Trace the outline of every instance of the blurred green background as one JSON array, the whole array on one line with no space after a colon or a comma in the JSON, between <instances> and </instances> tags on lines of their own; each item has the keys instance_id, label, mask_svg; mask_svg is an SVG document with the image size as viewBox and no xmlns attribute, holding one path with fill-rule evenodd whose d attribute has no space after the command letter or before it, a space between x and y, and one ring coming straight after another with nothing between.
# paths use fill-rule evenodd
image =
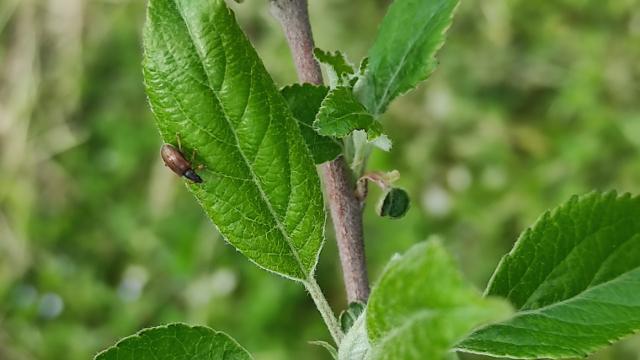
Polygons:
<instances>
[{"instance_id":1,"label":"blurred green background","mask_svg":"<svg viewBox=\"0 0 640 360\"><path fill-rule=\"evenodd\" d=\"M163 166L158 155L160 141L147 105L141 79L141 29L144 19L144 2L139 0L0 0L0 360L55 359L90 359L97 351L142 328L174 321L208 325L231 334L259 359L329 359L324 350L309 345L306 341L329 338L312 303L300 286L256 268L224 241L178 179ZM435 74L416 91L394 102L383 122L395 144L391 152L374 154L371 170L401 170L401 185L410 191L414 204L405 219L393 221L376 217L371 207L379 193L374 193L366 212L366 242L371 278L375 279L391 255L431 236L441 237L457 257L467 277L483 288L501 255L508 251L520 232L545 210L567 200L570 195L597 189L640 193L640 0L481 0L462 2ZM387 0L309 0L317 46L330 50L343 48L355 63L365 54L388 4ZM233 4L240 21L280 86L297 81L288 50L276 22L270 17L266 0L246 0L242 5ZM329 238L321 257L317 276L336 312L346 306L334 241ZM631 338L596 355L593 359L640 360L640 338Z\"/></svg>"}]
</instances>

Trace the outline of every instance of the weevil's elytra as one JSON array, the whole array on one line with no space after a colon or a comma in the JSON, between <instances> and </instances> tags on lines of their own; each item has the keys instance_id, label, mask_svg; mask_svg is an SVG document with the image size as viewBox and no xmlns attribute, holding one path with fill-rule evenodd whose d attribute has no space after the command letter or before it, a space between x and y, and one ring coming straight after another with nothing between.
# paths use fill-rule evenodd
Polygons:
<instances>
[{"instance_id":1,"label":"weevil's elytra","mask_svg":"<svg viewBox=\"0 0 640 360\"><path fill-rule=\"evenodd\" d=\"M195 183L202 183L203 181L201 177L193 170L191 164L186 160L181 152L173 146L169 144L164 144L161 148L161 156L166 166L168 167L175 173L186 178Z\"/></svg>"}]
</instances>

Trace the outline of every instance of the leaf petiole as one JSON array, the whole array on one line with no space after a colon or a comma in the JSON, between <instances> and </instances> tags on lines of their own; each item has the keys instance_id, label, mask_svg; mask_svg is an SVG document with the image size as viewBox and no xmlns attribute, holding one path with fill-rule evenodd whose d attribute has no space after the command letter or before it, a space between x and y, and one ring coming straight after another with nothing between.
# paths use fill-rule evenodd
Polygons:
<instances>
[{"instance_id":1,"label":"leaf petiole","mask_svg":"<svg viewBox=\"0 0 640 360\"><path fill-rule=\"evenodd\" d=\"M313 276L310 276L303 284L309 293L322 317L334 341L339 348L340 344L344 335L338 322L336 317L326 299L321 289Z\"/></svg>"}]
</instances>

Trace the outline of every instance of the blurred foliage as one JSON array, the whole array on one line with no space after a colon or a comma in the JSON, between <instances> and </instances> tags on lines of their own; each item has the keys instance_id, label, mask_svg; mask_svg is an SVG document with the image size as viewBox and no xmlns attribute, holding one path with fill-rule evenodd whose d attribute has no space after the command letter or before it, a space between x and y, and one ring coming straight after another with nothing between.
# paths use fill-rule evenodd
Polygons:
<instances>
[{"instance_id":1,"label":"blurred foliage","mask_svg":"<svg viewBox=\"0 0 640 360\"><path fill-rule=\"evenodd\" d=\"M326 354L305 341L329 338L316 311L301 286L256 268L224 242L176 177L162 166L158 156L159 142L142 86L140 33L144 15L144 2L132 0L2 0L0 8L0 359L87 359L116 340L147 326L176 321L207 325L230 333L259 359L324 359ZM370 164L372 170L401 170L399 185L409 190L414 205L401 221L378 218L372 209L380 193L373 190L366 213L367 251L373 280L393 253L406 250L412 243L439 236L456 255L468 277L483 287L502 254L509 250L519 233L547 208L555 206L574 194L596 189L640 192L640 0L586 1L483 0L462 2L435 74L419 90L394 102L383 122L395 145L389 153L376 152ZM365 54L388 2L380 0L311 0L311 16L318 46L328 50L344 49L355 63ZM296 75L279 28L269 15L266 0L249 0L237 5L238 17L279 84L295 83ZM346 307L334 242L329 238L318 268L319 281L337 312ZM640 360L640 339L633 338L593 356L597 359Z\"/></svg>"}]
</instances>

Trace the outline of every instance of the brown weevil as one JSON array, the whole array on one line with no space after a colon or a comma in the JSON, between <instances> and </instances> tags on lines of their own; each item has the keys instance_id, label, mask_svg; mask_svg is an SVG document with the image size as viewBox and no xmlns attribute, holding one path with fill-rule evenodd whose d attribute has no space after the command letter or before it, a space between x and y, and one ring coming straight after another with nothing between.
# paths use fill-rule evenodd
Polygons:
<instances>
[{"instance_id":1,"label":"brown weevil","mask_svg":"<svg viewBox=\"0 0 640 360\"><path fill-rule=\"evenodd\" d=\"M166 166L168 167L175 173L186 178L195 183L201 183L204 181L202 179L193 169L190 162L186 160L184 156L181 151L176 148L172 145L168 144L164 144L161 148L161 156Z\"/></svg>"}]
</instances>

